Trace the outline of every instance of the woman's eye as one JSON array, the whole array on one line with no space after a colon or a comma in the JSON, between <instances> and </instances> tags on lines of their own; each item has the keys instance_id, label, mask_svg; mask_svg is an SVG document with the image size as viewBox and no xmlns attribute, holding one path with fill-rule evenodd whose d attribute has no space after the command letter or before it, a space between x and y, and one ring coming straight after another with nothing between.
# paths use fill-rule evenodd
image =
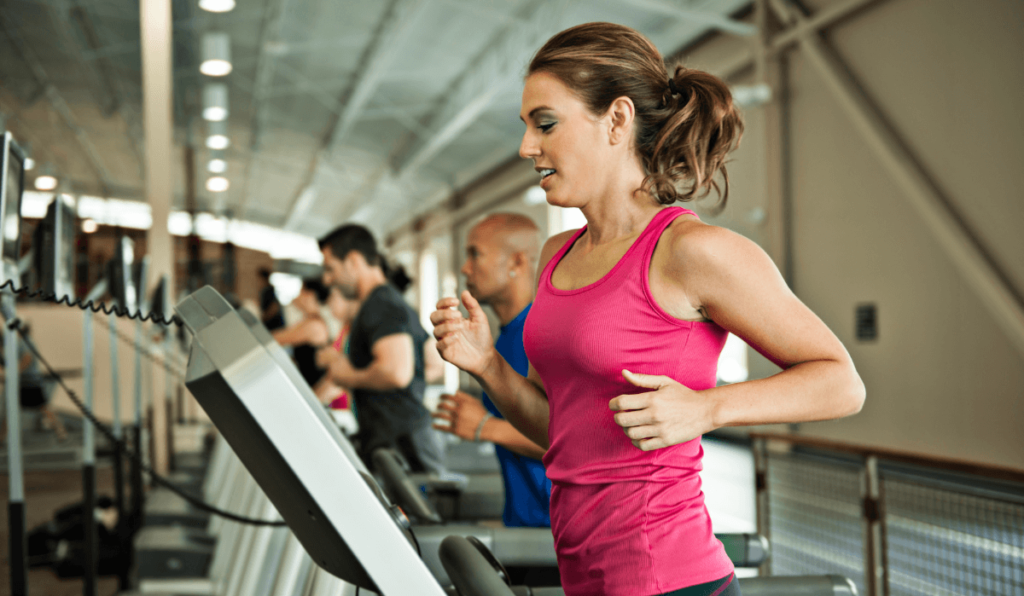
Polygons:
<instances>
[{"instance_id":1,"label":"woman's eye","mask_svg":"<svg viewBox=\"0 0 1024 596\"><path fill-rule=\"evenodd\" d=\"M554 123L545 123L547 124L542 124L538 125L538 129L539 129L543 132L548 132L554 125Z\"/></svg>"}]
</instances>

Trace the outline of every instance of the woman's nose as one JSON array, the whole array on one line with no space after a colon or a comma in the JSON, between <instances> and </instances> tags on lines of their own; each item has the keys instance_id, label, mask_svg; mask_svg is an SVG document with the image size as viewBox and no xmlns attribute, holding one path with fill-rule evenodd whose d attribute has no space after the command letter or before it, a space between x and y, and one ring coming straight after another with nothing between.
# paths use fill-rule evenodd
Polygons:
<instances>
[{"instance_id":1,"label":"woman's nose","mask_svg":"<svg viewBox=\"0 0 1024 596\"><path fill-rule=\"evenodd\" d=\"M519 152L520 157L527 159L535 156L539 153L535 137L528 129L524 134L520 147Z\"/></svg>"}]
</instances>

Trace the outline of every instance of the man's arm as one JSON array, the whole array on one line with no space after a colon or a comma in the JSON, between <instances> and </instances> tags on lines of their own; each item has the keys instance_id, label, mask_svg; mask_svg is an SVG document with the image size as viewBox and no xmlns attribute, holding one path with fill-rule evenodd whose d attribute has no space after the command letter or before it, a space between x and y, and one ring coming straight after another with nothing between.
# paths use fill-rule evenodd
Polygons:
<instances>
[{"instance_id":1,"label":"man's arm","mask_svg":"<svg viewBox=\"0 0 1024 596\"><path fill-rule=\"evenodd\" d=\"M517 430L506 420L495 418L490 418L484 424L481 434L481 440L489 441L502 446L518 454L535 459L541 460L546 452L544 448L538 446Z\"/></svg>"},{"instance_id":2,"label":"man's arm","mask_svg":"<svg viewBox=\"0 0 1024 596\"><path fill-rule=\"evenodd\" d=\"M414 377L415 367L414 347L411 335L403 332L382 337L374 343L372 349L373 361L364 369L355 369L347 357L341 354L331 365L328 372L333 381L338 385L352 389L365 389L379 391L401 389L410 385Z\"/></svg>"},{"instance_id":3,"label":"man's arm","mask_svg":"<svg viewBox=\"0 0 1024 596\"><path fill-rule=\"evenodd\" d=\"M476 440L476 431L480 427L480 440L493 442L518 454L540 460L546 451L517 430L508 421L494 417L487 418L481 429L480 425L487 413L481 401L461 391L454 395L443 395L436 412L431 415L436 419L446 421L447 425L435 424L434 428L456 435L465 440Z\"/></svg>"}]
</instances>

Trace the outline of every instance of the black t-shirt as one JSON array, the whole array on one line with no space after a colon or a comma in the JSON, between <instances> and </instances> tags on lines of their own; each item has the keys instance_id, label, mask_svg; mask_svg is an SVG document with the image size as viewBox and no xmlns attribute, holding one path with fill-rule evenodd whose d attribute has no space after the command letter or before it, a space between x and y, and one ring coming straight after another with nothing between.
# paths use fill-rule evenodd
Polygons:
<instances>
[{"instance_id":1,"label":"black t-shirt","mask_svg":"<svg viewBox=\"0 0 1024 596\"><path fill-rule=\"evenodd\" d=\"M261 317L273 306L277 305L279 310L277 314L264 321L263 321L266 328L271 331L285 327L285 322L273 285L268 285L261 290L259 295L260 301Z\"/></svg>"},{"instance_id":2,"label":"black t-shirt","mask_svg":"<svg viewBox=\"0 0 1024 596\"><path fill-rule=\"evenodd\" d=\"M404 333L412 336L415 368L412 383L403 389L384 391L357 389L353 391L362 454L368 455L377 447L394 445L398 438L429 422L429 415L422 402L425 387L423 349L427 336L414 311L407 305L398 291L388 283L374 289L364 301L352 324L349 339L349 359L355 369L367 368L373 360L373 346L379 340L387 336Z\"/></svg>"}]
</instances>

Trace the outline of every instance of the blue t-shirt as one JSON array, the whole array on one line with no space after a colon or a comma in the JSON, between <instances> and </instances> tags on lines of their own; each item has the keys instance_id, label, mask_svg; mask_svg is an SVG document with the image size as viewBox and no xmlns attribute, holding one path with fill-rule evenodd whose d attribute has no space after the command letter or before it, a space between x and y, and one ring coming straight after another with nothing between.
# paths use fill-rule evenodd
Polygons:
<instances>
[{"instance_id":1,"label":"blue t-shirt","mask_svg":"<svg viewBox=\"0 0 1024 596\"><path fill-rule=\"evenodd\" d=\"M549 511L551 483L546 476L545 469L541 461L515 453L499 445L495 445L495 450L501 466L505 489L505 505L502 522L508 527L550 527ZM529 364L523 344L523 328L530 308L529 304L514 320L502 328L496 343L496 349L517 372L525 377L528 373ZM485 393L482 400L488 411L498 418L504 418Z\"/></svg>"}]
</instances>

